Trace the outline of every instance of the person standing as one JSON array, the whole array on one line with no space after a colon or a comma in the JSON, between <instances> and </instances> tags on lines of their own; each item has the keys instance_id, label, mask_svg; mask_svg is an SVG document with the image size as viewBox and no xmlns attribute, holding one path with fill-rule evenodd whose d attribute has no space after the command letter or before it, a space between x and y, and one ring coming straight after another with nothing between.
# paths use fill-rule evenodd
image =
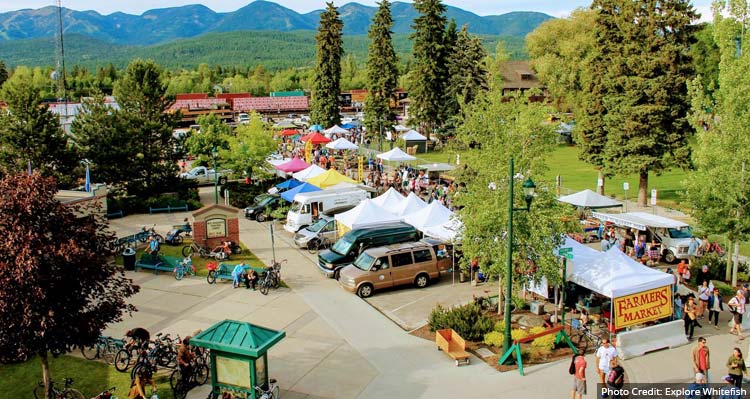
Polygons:
<instances>
[{"instance_id":1,"label":"person standing","mask_svg":"<svg viewBox=\"0 0 750 399\"><path fill-rule=\"evenodd\" d=\"M694 329L696 325L700 326L697 321L697 317L696 313L697 309L697 305L695 303L695 299L692 295L687 297L687 302L684 306L684 325L685 333L690 341L693 339Z\"/></svg>"},{"instance_id":2,"label":"person standing","mask_svg":"<svg viewBox=\"0 0 750 399\"><path fill-rule=\"evenodd\" d=\"M610 244L609 237L608 233L605 233L605 235L601 241L600 246L601 244L601 251L604 252L608 251L610 248Z\"/></svg>"},{"instance_id":3,"label":"person standing","mask_svg":"<svg viewBox=\"0 0 750 399\"><path fill-rule=\"evenodd\" d=\"M617 392L621 390L624 384L624 369L619 363L617 358L613 358L611 362L611 370L608 375L606 383L607 387ZM623 397L621 394L617 393L612 395L612 399L622 399Z\"/></svg>"},{"instance_id":4,"label":"person standing","mask_svg":"<svg viewBox=\"0 0 750 399\"><path fill-rule=\"evenodd\" d=\"M718 288L714 288L713 293L708 300L708 312L709 310L708 322L711 323L712 318L713 320L715 329L719 329L718 324L718 320L720 312L724 310L723 307L722 297L721 296Z\"/></svg>"},{"instance_id":5,"label":"person standing","mask_svg":"<svg viewBox=\"0 0 750 399\"><path fill-rule=\"evenodd\" d=\"M602 342L601 346L597 349L596 353L596 357L598 368L598 372L600 379L600 384L605 384L605 379L608 374L610 370L612 360L617 358L617 350L610 344L609 340L605 338Z\"/></svg>"},{"instance_id":6,"label":"person standing","mask_svg":"<svg viewBox=\"0 0 750 399\"><path fill-rule=\"evenodd\" d=\"M705 313L708 308L708 302L712 292L713 286L711 285L709 280L704 280L698 288L698 294L699 304L697 313L698 319L703 319Z\"/></svg>"},{"instance_id":7,"label":"person standing","mask_svg":"<svg viewBox=\"0 0 750 399\"><path fill-rule=\"evenodd\" d=\"M571 395L571 399L582 399L583 395L587 395L585 370L587 365L585 358L581 353L575 355L575 357L573 361L574 369L573 389Z\"/></svg>"},{"instance_id":8,"label":"person standing","mask_svg":"<svg viewBox=\"0 0 750 399\"><path fill-rule=\"evenodd\" d=\"M683 308L684 308L682 296L678 293L676 293L674 298L674 302L675 320L679 320L682 319L683 315Z\"/></svg>"},{"instance_id":9,"label":"person standing","mask_svg":"<svg viewBox=\"0 0 750 399\"><path fill-rule=\"evenodd\" d=\"M695 237L691 237L690 242L688 248L688 253L689 265L693 266L695 264L695 260L697 253L699 245Z\"/></svg>"},{"instance_id":10,"label":"person standing","mask_svg":"<svg viewBox=\"0 0 750 399\"><path fill-rule=\"evenodd\" d=\"M730 330L730 334L734 334L738 336L738 340L743 340L744 338L742 335L742 318L745 311L745 299L744 294L742 290L738 290L736 294L728 303L733 315L733 324Z\"/></svg>"},{"instance_id":11,"label":"person standing","mask_svg":"<svg viewBox=\"0 0 750 399\"><path fill-rule=\"evenodd\" d=\"M233 288L238 288L240 285L245 266L244 262L240 262L242 263L237 264L233 270L231 274L233 278Z\"/></svg>"},{"instance_id":12,"label":"person standing","mask_svg":"<svg viewBox=\"0 0 750 399\"><path fill-rule=\"evenodd\" d=\"M709 377L708 373L710 368L710 352L708 347L706 344L706 337L698 337L698 343L692 350L692 361L694 372L703 374L707 382Z\"/></svg>"},{"instance_id":13,"label":"person standing","mask_svg":"<svg viewBox=\"0 0 750 399\"><path fill-rule=\"evenodd\" d=\"M741 351L739 348L735 347L732 354L727 361L728 373L731 378L733 383L735 387L740 388L742 383L743 375L746 374L747 370L743 356Z\"/></svg>"}]
</instances>

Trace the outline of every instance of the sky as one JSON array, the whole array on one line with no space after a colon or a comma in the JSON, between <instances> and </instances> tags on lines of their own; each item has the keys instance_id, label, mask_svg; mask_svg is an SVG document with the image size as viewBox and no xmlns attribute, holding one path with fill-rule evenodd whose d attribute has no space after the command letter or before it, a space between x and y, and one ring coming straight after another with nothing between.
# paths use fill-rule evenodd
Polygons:
<instances>
[{"instance_id":1,"label":"sky","mask_svg":"<svg viewBox=\"0 0 750 399\"><path fill-rule=\"evenodd\" d=\"M131 14L139 15L148 9L162 8L201 3L218 12L225 12L234 11L248 4L253 0L141 0L119 1L84 0L61 0L64 7L80 11L87 10L94 10L103 14L108 14L119 11ZM557 17L567 16L574 8L590 6L591 0L581 0L443 0L444 4L461 8L479 15L497 15L513 11L533 11L542 12ZM0 0L0 13L27 8L39 8L57 4L56 0ZM301 13L325 8L325 0L270 0ZM711 0L693 0L694 7L703 14L701 20L710 20L710 6ZM375 6L376 0L357 0L358 3L371 6ZM337 7L353 1L349 0L333 0ZM407 2L411 0L400 0Z\"/></svg>"}]
</instances>

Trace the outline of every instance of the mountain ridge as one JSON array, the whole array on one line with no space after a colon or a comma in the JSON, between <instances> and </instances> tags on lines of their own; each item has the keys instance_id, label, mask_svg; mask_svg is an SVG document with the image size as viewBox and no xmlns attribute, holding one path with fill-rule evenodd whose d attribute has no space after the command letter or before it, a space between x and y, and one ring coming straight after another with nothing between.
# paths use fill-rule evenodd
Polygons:
<instances>
[{"instance_id":1,"label":"mountain ridge","mask_svg":"<svg viewBox=\"0 0 750 399\"><path fill-rule=\"evenodd\" d=\"M317 29L320 9L303 14L269 1L256 0L233 12L219 13L202 4L152 9L138 15L116 12L104 15L92 10L79 11L66 8L61 9L65 34L84 34L101 41L116 45L145 46L168 43L177 40L192 38L213 32L258 31L277 31L286 32ZM453 6L446 6L446 17L455 19L458 26L468 24L470 32L477 34L522 37L534 29L541 23L554 17L542 13L518 11L500 15L480 16ZM58 29L58 9L52 5L37 9L26 9L0 13L0 42L22 39L35 39L53 37ZM366 34L371 20L378 8L351 2L338 7L344 26L344 35L357 35ZM407 34L411 32L411 25L417 14L412 3L392 2L391 9L394 19L393 33L398 34Z\"/></svg>"}]
</instances>

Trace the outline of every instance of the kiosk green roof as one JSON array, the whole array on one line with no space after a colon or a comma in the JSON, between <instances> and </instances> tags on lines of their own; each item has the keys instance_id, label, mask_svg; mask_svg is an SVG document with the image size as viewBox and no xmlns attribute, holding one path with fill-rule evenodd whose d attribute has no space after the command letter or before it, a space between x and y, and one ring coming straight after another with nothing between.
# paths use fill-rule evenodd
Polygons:
<instances>
[{"instance_id":1,"label":"kiosk green roof","mask_svg":"<svg viewBox=\"0 0 750 399\"><path fill-rule=\"evenodd\" d=\"M258 358L279 341L285 337L285 332L273 330L263 327L254 325L250 323L231 320L225 320L215 324L206 330L194 337L190 338L190 344L199 347L225 352L249 356L254 358Z\"/></svg>"}]
</instances>

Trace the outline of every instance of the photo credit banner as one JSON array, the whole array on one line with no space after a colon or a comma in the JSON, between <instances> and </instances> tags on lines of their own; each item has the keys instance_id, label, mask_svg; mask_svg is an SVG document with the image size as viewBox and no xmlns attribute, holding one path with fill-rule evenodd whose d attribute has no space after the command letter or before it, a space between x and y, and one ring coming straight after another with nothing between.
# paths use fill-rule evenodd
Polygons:
<instances>
[{"instance_id":1,"label":"photo credit banner","mask_svg":"<svg viewBox=\"0 0 750 399\"><path fill-rule=\"evenodd\" d=\"M662 287L643 292L616 298L614 300L615 328L619 329L634 325L667 317L672 315L673 307L671 285Z\"/></svg>"}]
</instances>

